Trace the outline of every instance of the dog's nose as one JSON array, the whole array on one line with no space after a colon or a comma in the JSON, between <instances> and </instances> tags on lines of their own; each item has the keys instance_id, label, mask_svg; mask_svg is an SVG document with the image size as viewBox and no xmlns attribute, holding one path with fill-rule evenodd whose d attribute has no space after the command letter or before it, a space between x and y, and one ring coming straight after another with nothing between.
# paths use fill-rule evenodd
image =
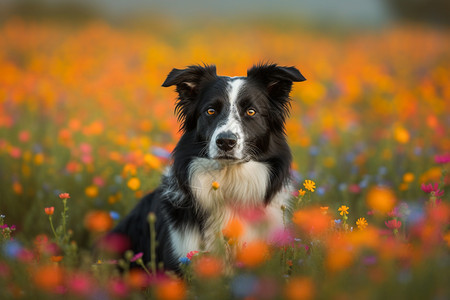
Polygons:
<instances>
[{"instance_id":1,"label":"dog's nose","mask_svg":"<svg viewBox=\"0 0 450 300\"><path fill-rule=\"evenodd\" d=\"M216 144L219 149L225 151L229 151L231 150L236 146L237 142L237 136L234 134L230 132L225 132L219 134L216 139Z\"/></svg>"}]
</instances>

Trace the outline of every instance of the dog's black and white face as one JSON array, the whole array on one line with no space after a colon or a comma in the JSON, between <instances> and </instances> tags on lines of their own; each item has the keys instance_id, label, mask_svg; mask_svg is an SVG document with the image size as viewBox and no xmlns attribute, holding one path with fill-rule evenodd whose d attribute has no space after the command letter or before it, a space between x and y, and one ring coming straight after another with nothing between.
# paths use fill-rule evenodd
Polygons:
<instances>
[{"instance_id":1,"label":"dog's black and white face","mask_svg":"<svg viewBox=\"0 0 450 300\"><path fill-rule=\"evenodd\" d=\"M194 140L193 147L198 149L196 156L217 160L226 163L235 163L253 160L258 161L267 156L273 137L283 136L285 119L288 114L289 102L289 93L293 82L306 80L295 67L282 67L274 65L260 65L248 70L247 77L233 77L217 76L215 66L192 66L183 70L173 69L162 86L175 85L179 96L176 108L178 115L182 122L182 130Z\"/></svg>"}]
</instances>

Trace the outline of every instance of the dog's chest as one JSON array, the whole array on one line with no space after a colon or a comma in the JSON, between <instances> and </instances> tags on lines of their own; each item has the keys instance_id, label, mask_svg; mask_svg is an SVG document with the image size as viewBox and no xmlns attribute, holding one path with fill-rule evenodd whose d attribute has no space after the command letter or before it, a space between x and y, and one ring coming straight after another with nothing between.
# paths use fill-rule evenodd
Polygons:
<instances>
[{"instance_id":1,"label":"dog's chest","mask_svg":"<svg viewBox=\"0 0 450 300\"><path fill-rule=\"evenodd\" d=\"M197 250L202 251L213 251L219 242L223 242L222 229L233 219L237 219L243 225L242 241L248 241L261 238L266 239L269 235L283 226L283 214L280 205L287 205L290 197L290 191L285 189L276 194L268 206L263 203L269 179L269 171L266 165L258 162L251 162L223 167L204 159L198 159L190 165L190 184L197 206L206 212L206 218L202 230L197 226L192 226L172 230L172 241L175 254L179 257L185 256L189 251ZM218 188L213 186L213 181L218 183Z\"/></svg>"},{"instance_id":2,"label":"dog's chest","mask_svg":"<svg viewBox=\"0 0 450 300\"><path fill-rule=\"evenodd\" d=\"M196 204L208 212L214 214L216 210L220 210L227 206L244 206L249 207L263 205L269 179L269 169L265 164L257 162L251 161L245 163L226 165L221 165L215 161L206 159L196 159L191 164L189 168L189 177L190 187L195 198ZM213 182L219 185L213 186Z\"/></svg>"}]
</instances>

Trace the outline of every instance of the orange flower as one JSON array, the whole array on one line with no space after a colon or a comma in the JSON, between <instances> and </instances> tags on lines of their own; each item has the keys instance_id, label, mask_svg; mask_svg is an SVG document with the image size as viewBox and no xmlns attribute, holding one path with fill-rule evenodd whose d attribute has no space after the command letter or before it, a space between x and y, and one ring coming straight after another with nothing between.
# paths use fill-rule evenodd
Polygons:
<instances>
[{"instance_id":1,"label":"orange flower","mask_svg":"<svg viewBox=\"0 0 450 300\"><path fill-rule=\"evenodd\" d=\"M132 287L136 289L140 289L145 288L148 284L148 275L141 269L131 269L127 278L128 284Z\"/></svg>"},{"instance_id":2,"label":"orange flower","mask_svg":"<svg viewBox=\"0 0 450 300\"><path fill-rule=\"evenodd\" d=\"M304 300L313 299L315 294L315 289L313 281L311 279L304 277L296 277L298 278L293 278L286 284L285 289L285 295L287 299L292 300Z\"/></svg>"},{"instance_id":3,"label":"orange flower","mask_svg":"<svg viewBox=\"0 0 450 300\"><path fill-rule=\"evenodd\" d=\"M306 191L302 189L300 189L299 191L298 189L299 196L304 196L306 193Z\"/></svg>"},{"instance_id":4,"label":"orange flower","mask_svg":"<svg viewBox=\"0 0 450 300\"><path fill-rule=\"evenodd\" d=\"M99 233L104 232L105 232L111 229L113 225L113 221L109 213L105 211L101 211L100 210L96 211L92 211L87 214L84 219L84 224L87 229L93 232Z\"/></svg>"},{"instance_id":5,"label":"orange flower","mask_svg":"<svg viewBox=\"0 0 450 300\"><path fill-rule=\"evenodd\" d=\"M50 258L52 262L60 262L63 258L63 256L53 256Z\"/></svg>"},{"instance_id":6,"label":"orange flower","mask_svg":"<svg viewBox=\"0 0 450 300\"><path fill-rule=\"evenodd\" d=\"M184 282L178 279L174 279L170 278L163 281L156 286L156 298L160 300L180 300L185 298L186 296L186 287Z\"/></svg>"},{"instance_id":7,"label":"orange flower","mask_svg":"<svg viewBox=\"0 0 450 300\"><path fill-rule=\"evenodd\" d=\"M404 128L400 126L399 126L394 129L394 137L398 142L403 144L407 143L410 139L410 135L408 131Z\"/></svg>"},{"instance_id":8,"label":"orange flower","mask_svg":"<svg viewBox=\"0 0 450 300\"><path fill-rule=\"evenodd\" d=\"M93 185L91 185L85 188L85 192L86 196L91 197L89 198L94 198L98 196L99 191L97 186Z\"/></svg>"},{"instance_id":9,"label":"orange flower","mask_svg":"<svg viewBox=\"0 0 450 300\"><path fill-rule=\"evenodd\" d=\"M45 265L40 267L32 273L34 283L37 287L50 292L55 290L58 286L62 285L64 280L63 271L59 266L55 265Z\"/></svg>"},{"instance_id":10,"label":"orange flower","mask_svg":"<svg viewBox=\"0 0 450 300\"><path fill-rule=\"evenodd\" d=\"M215 278L221 275L222 273L223 268L223 264L221 260L217 258L210 256L202 256L197 259L196 259L193 267L195 272L199 277L204 278Z\"/></svg>"},{"instance_id":11,"label":"orange flower","mask_svg":"<svg viewBox=\"0 0 450 300\"><path fill-rule=\"evenodd\" d=\"M269 254L269 248L267 244L263 241L259 240L254 241L250 242L243 246L239 251L237 255L237 260L241 262L245 265L249 267L256 267L262 263L268 258Z\"/></svg>"},{"instance_id":12,"label":"orange flower","mask_svg":"<svg viewBox=\"0 0 450 300\"><path fill-rule=\"evenodd\" d=\"M213 186L211 187L215 190L219 189L220 185L217 181L214 181L211 186Z\"/></svg>"},{"instance_id":13,"label":"orange flower","mask_svg":"<svg viewBox=\"0 0 450 300\"><path fill-rule=\"evenodd\" d=\"M144 157L144 160L151 169L160 169L161 167L161 162L157 157L150 154L146 154Z\"/></svg>"},{"instance_id":14,"label":"orange flower","mask_svg":"<svg viewBox=\"0 0 450 300\"><path fill-rule=\"evenodd\" d=\"M44 208L45 213L48 215L53 215L54 213L54 207L46 207L48 208Z\"/></svg>"},{"instance_id":15,"label":"orange flower","mask_svg":"<svg viewBox=\"0 0 450 300\"><path fill-rule=\"evenodd\" d=\"M303 230L315 234L319 234L323 232L329 228L331 220L328 214L324 214L322 210L317 208L308 208L310 209L301 210L294 212L292 220L299 227Z\"/></svg>"},{"instance_id":16,"label":"orange flower","mask_svg":"<svg viewBox=\"0 0 450 300\"><path fill-rule=\"evenodd\" d=\"M244 231L244 227L241 221L240 220L236 218L232 218L223 229L222 232L225 237L231 239L235 240L239 239L242 235Z\"/></svg>"},{"instance_id":17,"label":"orange flower","mask_svg":"<svg viewBox=\"0 0 450 300\"><path fill-rule=\"evenodd\" d=\"M369 190L366 198L367 204L372 210L378 211L382 213L386 213L390 211L394 208L396 201L395 195L392 190L386 187L374 187Z\"/></svg>"},{"instance_id":18,"label":"orange flower","mask_svg":"<svg viewBox=\"0 0 450 300\"><path fill-rule=\"evenodd\" d=\"M354 256L353 249L352 245L345 239L338 236L333 236L328 243L328 252L326 258L326 265L329 271L334 272L342 270L348 267L353 261Z\"/></svg>"},{"instance_id":19,"label":"orange flower","mask_svg":"<svg viewBox=\"0 0 450 300\"><path fill-rule=\"evenodd\" d=\"M320 209L323 213L327 213L329 208L328 206L324 207L320 207Z\"/></svg>"}]
</instances>

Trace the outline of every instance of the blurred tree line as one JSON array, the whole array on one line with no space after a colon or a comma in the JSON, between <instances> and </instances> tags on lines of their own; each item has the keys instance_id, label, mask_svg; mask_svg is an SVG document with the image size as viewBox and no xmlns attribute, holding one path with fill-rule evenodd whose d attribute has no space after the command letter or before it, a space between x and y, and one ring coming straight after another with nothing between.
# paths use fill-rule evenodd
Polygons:
<instances>
[{"instance_id":1,"label":"blurred tree line","mask_svg":"<svg viewBox=\"0 0 450 300\"><path fill-rule=\"evenodd\" d=\"M18 16L27 19L70 21L84 21L97 18L112 19L107 14L106 10L101 5L100 1L86 1L68 0L54 1L32 0L11 0L9 1L0 1L0 19L6 19L12 16ZM397 19L404 21L428 23L438 25L450 26L450 0L378 0L383 2L388 10ZM133 16L119 16L126 19L133 18ZM140 7L136 6L136 13L140 12Z\"/></svg>"},{"instance_id":2,"label":"blurred tree line","mask_svg":"<svg viewBox=\"0 0 450 300\"><path fill-rule=\"evenodd\" d=\"M401 19L410 21L423 22L442 25L450 25L450 0L384 0L384 1L395 16Z\"/></svg>"}]
</instances>

